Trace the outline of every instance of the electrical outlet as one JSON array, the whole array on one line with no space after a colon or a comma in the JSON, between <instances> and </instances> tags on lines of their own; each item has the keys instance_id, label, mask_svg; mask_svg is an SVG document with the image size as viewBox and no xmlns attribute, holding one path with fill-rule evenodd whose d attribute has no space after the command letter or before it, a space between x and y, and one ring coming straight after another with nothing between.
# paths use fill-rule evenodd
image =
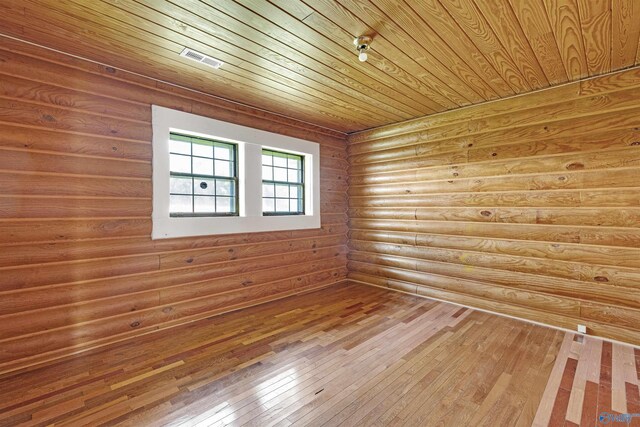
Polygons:
<instances>
[{"instance_id":1,"label":"electrical outlet","mask_svg":"<svg viewBox=\"0 0 640 427\"><path fill-rule=\"evenodd\" d=\"M582 334L586 334L587 333L587 329L586 325L578 324L577 327L577 331Z\"/></svg>"}]
</instances>

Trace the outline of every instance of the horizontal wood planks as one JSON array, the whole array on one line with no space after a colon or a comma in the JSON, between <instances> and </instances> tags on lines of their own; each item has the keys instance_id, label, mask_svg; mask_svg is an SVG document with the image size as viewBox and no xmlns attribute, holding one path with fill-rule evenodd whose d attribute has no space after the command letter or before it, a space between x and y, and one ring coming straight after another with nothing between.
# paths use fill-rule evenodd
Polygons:
<instances>
[{"instance_id":1,"label":"horizontal wood planks","mask_svg":"<svg viewBox=\"0 0 640 427\"><path fill-rule=\"evenodd\" d=\"M343 134L173 86L3 38L0 56L0 325L0 372L10 370L219 313L336 283L346 277L347 189L347 153ZM322 229L174 239L151 241L151 103L320 142L321 148Z\"/></svg>"},{"instance_id":2,"label":"horizontal wood planks","mask_svg":"<svg viewBox=\"0 0 640 427\"><path fill-rule=\"evenodd\" d=\"M358 281L451 301L571 329L584 323L592 334L640 344L640 196L640 68L633 69L490 103L349 135L350 171L349 207L350 227L349 277ZM606 11L590 10L594 20L606 24ZM588 66L597 66L595 50ZM581 7L592 7L591 2L579 2Z\"/></svg>"},{"instance_id":3,"label":"horizontal wood planks","mask_svg":"<svg viewBox=\"0 0 640 427\"><path fill-rule=\"evenodd\" d=\"M640 65L640 7L635 0L328 0L155 0L151 2L124 0L38 0L4 0L0 6L0 33L131 71L345 132L357 131L518 94ZM224 66L216 70L178 56L185 46L223 61ZM353 41L359 35L373 35L369 59L359 63Z\"/></svg>"}]
</instances>

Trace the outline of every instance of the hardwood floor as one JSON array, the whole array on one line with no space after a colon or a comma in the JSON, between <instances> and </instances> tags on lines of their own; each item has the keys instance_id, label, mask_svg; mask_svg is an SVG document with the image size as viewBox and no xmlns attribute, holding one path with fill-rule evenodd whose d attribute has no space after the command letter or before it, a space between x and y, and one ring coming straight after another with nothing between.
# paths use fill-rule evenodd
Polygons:
<instances>
[{"instance_id":1,"label":"hardwood floor","mask_svg":"<svg viewBox=\"0 0 640 427\"><path fill-rule=\"evenodd\" d=\"M85 353L36 369L0 377L0 425L161 425L184 426L234 425L262 426L277 425L444 425L504 425L517 426L540 425L595 425L597 412L637 412L640 353L633 349L481 312L359 284L347 283L310 293L214 317Z\"/></svg>"},{"instance_id":2,"label":"hardwood floor","mask_svg":"<svg viewBox=\"0 0 640 427\"><path fill-rule=\"evenodd\" d=\"M603 341L595 338L566 333L532 426L536 427L553 426L587 426L613 424L624 414L639 414L623 425L640 426L640 400L639 390L640 382L640 349L625 345ZM602 422L596 423L600 418Z\"/></svg>"}]
</instances>

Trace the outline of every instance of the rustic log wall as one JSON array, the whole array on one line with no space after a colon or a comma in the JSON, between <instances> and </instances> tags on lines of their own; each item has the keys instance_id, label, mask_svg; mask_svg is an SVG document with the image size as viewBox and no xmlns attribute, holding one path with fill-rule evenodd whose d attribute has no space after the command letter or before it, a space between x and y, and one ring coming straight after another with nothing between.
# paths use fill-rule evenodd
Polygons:
<instances>
[{"instance_id":1,"label":"rustic log wall","mask_svg":"<svg viewBox=\"0 0 640 427\"><path fill-rule=\"evenodd\" d=\"M0 62L0 372L17 369L162 328L338 282L347 276L347 152L342 134L114 69L3 38ZM585 323L592 334L640 344L640 70L633 69L509 99L479 105L354 134L349 141L350 278L364 283L406 291L572 329ZM151 103L321 142L322 229L151 241Z\"/></svg>"},{"instance_id":2,"label":"rustic log wall","mask_svg":"<svg viewBox=\"0 0 640 427\"><path fill-rule=\"evenodd\" d=\"M640 344L640 72L637 68L529 94L430 116L351 135L349 139L350 167L350 232L349 277L353 280L454 302L571 329L584 323L592 334Z\"/></svg>"},{"instance_id":3,"label":"rustic log wall","mask_svg":"<svg viewBox=\"0 0 640 427\"><path fill-rule=\"evenodd\" d=\"M89 62L2 38L0 53L0 373L199 318L336 283L346 277L347 204L346 187L347 156L345 140L342 134ZM321 143L322 229L162 240L151 241L151 103Z\"/></svg>"}]
</instances>

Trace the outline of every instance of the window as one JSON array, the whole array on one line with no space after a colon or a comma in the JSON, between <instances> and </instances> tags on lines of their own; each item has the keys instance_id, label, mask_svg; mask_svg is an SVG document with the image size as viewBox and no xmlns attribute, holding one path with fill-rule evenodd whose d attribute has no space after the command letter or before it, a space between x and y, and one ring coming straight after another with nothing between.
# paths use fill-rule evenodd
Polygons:
<instances>
[{"instance_id":1,"label":"window","mask_svg":"<svg viewBox=\"0 0 640 427\"><path fill-rule=\"evenodd\" d=\"M319 146L315 143L157 106L152 106L153 143L153 198L152 239L222 234L317 228L320 224Z\"/></svg>"},{"instance_id":2,"label":"window","mask_svg":"<svg viewBox=\"0 0 640 427\"><path fill-rule=\"evenodd\" d=\"M171 133L169 145L170 163L170 215L175 217L180 216L201 216L238 215L237 200L237 188L236 145L203 138Z\"/></svg>"},{"instance_id":3,"label":"window","mask_svg":"<svg viewBox=\"0 0 640 427\"><path fill-rule=\"evenodd\" d=\"M304 214L304 156L277 151L262 149L262 207L264 215L299 215Z\"/></svg>"}]
</instances>

